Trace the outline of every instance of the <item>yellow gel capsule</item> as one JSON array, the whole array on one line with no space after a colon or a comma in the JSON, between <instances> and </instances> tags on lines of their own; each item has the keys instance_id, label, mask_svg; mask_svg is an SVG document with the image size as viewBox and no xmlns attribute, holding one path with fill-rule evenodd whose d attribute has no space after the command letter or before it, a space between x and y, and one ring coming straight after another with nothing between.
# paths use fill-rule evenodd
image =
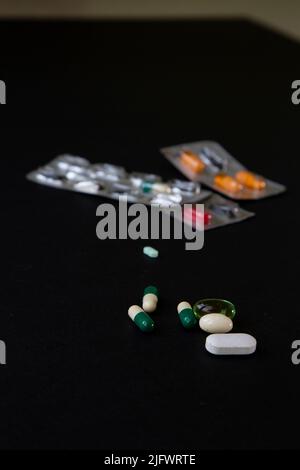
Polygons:
<instances>
[{"instance_id":1,"label":"yellow gel capsule","mask_svg":"<svg viewBox=\"0 0 300 470\"><path fill-rule=\"evenodd\" d=\"M263 178L260 177L248 171L241 171L236 173L235 177L238 182L250 189L257 190L261 190L265 188L266 187L266 183Z\"/></svg>"},{"instance_id":2,"label":"yellow gel capsule","mask_svg":"<svg viewBox=\"0 0 300 470\"><path fill-rule=\"evenodd\" d=\"M204 170L205 166L205 165L198 155L188 150L184 150L181 154L180 159L183 165L187 167L192 171L195 173L200 173Z\"/></svg>"},{"instance_id":3,"label":"yellow gel capsule","mask_svg":"<svg viewBox=\"0 0 300 470\"><path fill-rule=\"evenodd\" d=\"M223 173L219 173L221 174L216 175L214 181L214 183L222 189L226 191L234 193L242 190L243 186L231 176Z\"/></svg>"}]
</instances>

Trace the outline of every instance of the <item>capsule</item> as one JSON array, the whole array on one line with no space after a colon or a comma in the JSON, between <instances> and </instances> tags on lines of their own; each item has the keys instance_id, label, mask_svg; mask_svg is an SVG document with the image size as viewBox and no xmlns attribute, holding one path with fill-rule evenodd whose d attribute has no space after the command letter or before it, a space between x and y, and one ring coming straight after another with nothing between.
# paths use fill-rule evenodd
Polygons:
<instances>
[{"instance_id":1,"label":"capsule","mask_svg":"<svg viewBox=\"0 0 300 470\"><path fill-rule=\"evenodd\" d=\"M233 193L235 193L242 190L243 188L242 184L241 184L232 177L229 175L222 173L219 174L214 177L214 181L215 185L224 190Z\"/></svg>"},{"instance_id":2,"label":"capsule","mask_svg":"<svg viewBox=\"0 0 300 470\"><path fill-rule=\"evenodd\" d=\"M183 301L178 304L177 309L179 316L181 322L184 328L189 329L193 328L197 323L197 320L193 312L193 310L191 306L188 302L184 301Z\"/></svg>"},{"instance_id":3,"label":"capsule","mask_svg":"<svg viewBox=\"0 0 300 470\"><path fill-rule=\"evenodd\" d=\"M184 166L188 167L189 169L195 173L200 173L204 170L205 166L205 165L201 159L198 155L189 150L185 150L183 151L182 151L180 156L180 160Z\"/></svg>"},{"instance_id":4,"label":"capsule","mask_svg":"<svg viewBox=\"0 0 300 470\"><path fill-rule=\"evenodd\" d=\"M128 314L131 319L138 327L141 331L146 332L152 332L154 328L154 323L150 316L145 312L144 312L142 308L136 305L134 305L129 308L128 313Z\"/></svg>"},{"instance_id":5,"label":"capsule","mask_svg":"<svg viewBox=\"0 0 300 470\"><path fill-rule=\"evenodd\" d=\"M240 171L236 173L235 177L238 182L243 185L250 189L257 190L261 190L265 188L266 187L266 183L264 179L248 171Z\"/></svg>"},{"instance_id":6,"label":"capsule","mask_svg":"<svg viewBox=\"0 0 300 470\"><path fill-rule=\"evenodd\" d=\"M197 211L197 209L195 208L185 208L184 211L184 219L188 219L194 226L199 219L200 222L203 218L203 221L204 225L208 225L211 221L212 217L211 213L204 211L206 212Z\"/></svg>"},{"instance_id":7,"label":"capsule","mask_svg":"<svg viewBox=\"0 0 300 470\"><path fill-rule=\"evenodd\" d=\"M155 182L143 181L141 185L142 192L145 193L164 193L168 194L172 191L170 186L168 184L159 182Z\"/></svg>"},{"instance_id":8,"label":"capsule","mask_svg":"<svg viewBox=\"0 0 300 470\"><path fill-rule=\"evenodd\" d=\"M144 289L143 304L143 310L146 312L150 313L156 310L158 299L158 289L154 286L149 286Z\"/></svg>"},{"instance_id":9,"label":"capsule","mask_svg":"<svg viewBox=\"0 0 300 470\"><path fill-rule=\"evenodd\" d=\"M228 317L232 320L236 314L236 309L234 304L228 300L220 299L206 298L208 299L201 299L197 301L194 305L193 309L195 317L199 319L203 316L208 314L217 313L224 315Z\"/></svg>"}]
</instances>

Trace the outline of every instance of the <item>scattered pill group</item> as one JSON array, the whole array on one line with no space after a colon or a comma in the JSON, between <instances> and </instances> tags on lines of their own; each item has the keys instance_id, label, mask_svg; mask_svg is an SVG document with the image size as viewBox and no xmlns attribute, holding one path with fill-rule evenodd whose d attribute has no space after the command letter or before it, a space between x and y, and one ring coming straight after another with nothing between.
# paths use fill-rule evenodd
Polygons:
<instances>
[{"instance_id":1,"label":"scattered pill group","mask_svg":"<svg viewBox=\"0 0 300 470\"><path fill-rule=\"evenodd\" d=\"M148 314L154 312L156 309L158 301L158 289L154 286L149 286L144 289L144 293L142 303L142 308L137 305L132 305L128 310L128 314L131 319L138 327L141 331L146 332L152 332L154 328L154 322Z\"/></svg>"},{"instance_id":2,"label":"scattered pill group","mask_svg":"<svg viewBox=\"0 0 300 470\"><path fill-rule=\"evenodd\" d=\"M256 341L254 337L250 335L242 333L230 333L233 328L233 323L232 319L235 317L236 311L234 304L226 300L220 299L201 299L195 303L194 308L188 301L181 301L177 306L178 316L182 326L187 330L192 329L198 324L201 330L210 334L206 339L205 347L208 352L215 355L248 355L254 353L256 349ZM158 303L158 290L155 286L151 285L144 289L142 308L137 305L132 305L128 311L128 315L141 331L146 332L152 332L154 328L154 323L149 314L155 311Z\"/></svg>"}]
</instances>

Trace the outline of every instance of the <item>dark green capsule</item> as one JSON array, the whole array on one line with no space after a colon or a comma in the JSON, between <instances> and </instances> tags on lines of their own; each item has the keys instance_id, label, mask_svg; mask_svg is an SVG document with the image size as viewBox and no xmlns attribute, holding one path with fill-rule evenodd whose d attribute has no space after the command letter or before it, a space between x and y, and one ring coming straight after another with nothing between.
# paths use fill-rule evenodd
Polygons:
<instances>
[{"instance_id":1,"label":"dark green capsule","mask_svg":"<svg viewBox=\"0 0 300 470\"><path fill-rule=\"evenodd\" d=\"M179 317L182 324L184 328L189 329L193 328L197 324L197 320L191 308L185 308L179 312Z\"/></svg>"},{"instance_id":2,"label":"dark green capsule","mask_svg":"<svg viewBox=\"0 0 300 470\"><path fill-rule=\"evenodd\" d=\"M144 290L144 295L149 294L153 294L157 296L158 298L158 290L155 286L151 286L151 285L147 287Z\"/></svg>"},{"instance_id":3,"label":"dark green capsule","mask_svg":"<svg viewBox=\"0 0 300 470\"><path fill-rule=\"evenodd\" d=\"M138 326L141 331L146 332L152 332L154 328L154 323L150 316L146 313L147 312L142 311L138 313L137 313L134 318L134 323Z\"/></svg>"}]
</instances>

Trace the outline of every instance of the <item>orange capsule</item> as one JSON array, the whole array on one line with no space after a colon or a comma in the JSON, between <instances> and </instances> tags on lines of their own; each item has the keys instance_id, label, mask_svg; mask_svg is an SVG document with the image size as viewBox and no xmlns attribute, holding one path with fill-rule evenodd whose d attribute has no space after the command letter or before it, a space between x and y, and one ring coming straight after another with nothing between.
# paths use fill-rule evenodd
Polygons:
<instances>
[{"instance_id":1,"label":"orange capsule","mask_svg":"<svg viewBox=\"0 0 300 470\"><path fill-rule=\"evenodd\" d=\"M200 173L204 170L205 166L205 165L198 155L188 150L183 150L181 154L180 159L183 165L184 165L189 168L189 169L195 173Z\"/></svg>"},{"instance_id":2,"label":"orange capsule","mask_svg":"<svg viewBox=\"0 0 300 470\"><path fill-rule=\"evenodd\" d=\"M219 173L221 174L216 175L214 180L215 184L224 190L230 192L234 193L239 191L242 190L243 186L231 176L223 173Z\"/></svg>"},{"instance_id":3,"label":"orange capsule","mask_svg":"<svg viewBox=\"0 0 300 470\"><path fill-rule=\"evenodd\" d=\"M237 181L248 188L255 190L261 190L265 188L266 187L266 183L263 178L259 177L252 173L248 171L239 171L235 176Z\"/></svg>"}]
</instances>

